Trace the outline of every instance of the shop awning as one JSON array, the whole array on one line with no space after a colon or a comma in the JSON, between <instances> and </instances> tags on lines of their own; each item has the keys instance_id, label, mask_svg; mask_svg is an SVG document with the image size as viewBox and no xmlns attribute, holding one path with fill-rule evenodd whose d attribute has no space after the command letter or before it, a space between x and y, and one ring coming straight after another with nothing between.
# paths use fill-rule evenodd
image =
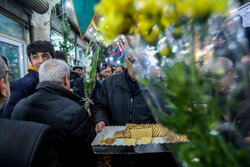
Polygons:
<instances>
[{"instance_id":1,"label":"shop awning","mask_svg":"<svg viewBox=\"0 0 250 167\"><path fill-rule=\"evenodd\" d=\"M43 14L47 12L49 8L49 3L47 1L43 0L19 0L28 7L35 11L36 12L40 14Z\"/></svg>"}]
</instances>

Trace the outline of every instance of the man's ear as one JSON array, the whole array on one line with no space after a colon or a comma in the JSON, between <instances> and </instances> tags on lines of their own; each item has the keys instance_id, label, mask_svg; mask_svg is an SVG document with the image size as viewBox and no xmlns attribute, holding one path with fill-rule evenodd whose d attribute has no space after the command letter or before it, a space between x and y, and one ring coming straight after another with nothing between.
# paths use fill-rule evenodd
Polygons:
<instances>
[{"instance_id":1,"label":"man's ear","mask_svg":"<svg viewBox=\"0 0 250 167\"><path fill-rule=\"evenodd\" d=\"M6 97L7 95L6 85L4 79L0 79L0 94L2 97Z\"/></svg>"},{"instance_id":2,"label":"man's ear","mask_svg":"<svg viewBox=\"0 0 250 167\"><path fill-rule=\"evenodd\" d=\"M70 80L69 75L65 75L67 76L64 78L64 85L69 87L71 86L67 84L70 84Z\"/></svg>"}]
</instances>

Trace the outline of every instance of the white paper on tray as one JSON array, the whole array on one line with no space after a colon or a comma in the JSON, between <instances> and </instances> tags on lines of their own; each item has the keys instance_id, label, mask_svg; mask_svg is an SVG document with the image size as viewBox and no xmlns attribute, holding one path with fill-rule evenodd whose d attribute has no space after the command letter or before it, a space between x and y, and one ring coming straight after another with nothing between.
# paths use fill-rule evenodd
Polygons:
<instances>
[{"instance_id":1,"label":"white paper on tray","mask_svg":"<svg viewBox=\"0 0 250 167\"><path fill-rule=\"evenodd\" d=\"M100 145L100 143L102 139L104 140L108 138L113 138L113 136L115 132L116 131L125 130L126 128L126 126L105 126L100 133L99 132L92 143L92 145ZM124 139L116 139L116 141L111 145L123 145L124 141Z\"/></svg>"},{"instance_id":2,"label":"white paper on tray","mask_svg":"<svg viewBox=\"0 0 250 167\"><path fill-rule=\"evenodd\" d=\"M108 138L113 138L113 136L115 132L116 131L125 130L126 128L126 126L105 126L102 131L103 132L98 133L93 142L92 141L92 145L100 145L100 143L102 139L104 140ZM153 137L152 140L151 144L158 144L167 143L166 139L163 137ZM119 146L123 145L124 141L124 138L117 138L113 144L111 145L115 146ZM140 141L141 140L137 140L136 144L138 145Z\"/></svg>"}]
</instances>

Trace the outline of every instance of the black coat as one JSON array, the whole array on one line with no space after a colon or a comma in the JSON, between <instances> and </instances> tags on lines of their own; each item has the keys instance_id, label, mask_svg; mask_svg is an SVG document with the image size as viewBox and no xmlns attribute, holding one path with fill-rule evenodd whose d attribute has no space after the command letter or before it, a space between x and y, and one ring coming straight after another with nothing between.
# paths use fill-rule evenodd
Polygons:
<instances>
[{"instance_id":1,"label":"black coat","mask_svg":"<svg viewBox=\"0 0 250 167\"><path fill-rule=\"evenodd\" d=\"M51 128L47 125L37 123L33 122L23 121L19 121L4 119L0 119L0 166L3 167L58 167L58 154L55 149L54 144L53 136L51 132Z\"/></svg>"},{"instance_id":2,"label":"black coat","mask_svg":"<svg viewBox=\"0 0 250 167\"><path fill-rule=\"evenodd\" d=\"M39 82L39 77L38 72L34 71L35 70L30 69L28 74L26 75L22 78L12 83L10 87L11 94L10 98L8 102L4 108L3 112L4 116L10 119L11 117L11 115L16 104L22 99L26 97L27 97L35 92L36 87Z\"/></svg>"},{"instance_id":3,"label":"black coat","mask_svg":"<svg viewBox=\"0 0 250 167\"><path fill-rule=\"evenodd\" d=\"M84 81L83 77L81 77L70 81L70 87L73 91L74 93L83 98L87 97L86 96L84 89Z\"/></svg>"},{"instance_id":4,"label":"black coat","mask_svg":"<svg viewBox=\"0 0 250 167\"><path fill-rule=\"evenodd\" d=\"M72 81L76 79L81 77L82 76L78 73L72 70L70 70L70 80Z\"/></svg>"},{"instance_id":5,"label":"black coat","mask_svg":"<svg viewBox=\"0 0 250 167\"><path fill-rule=\"evenodd\" d=\"M94 106L94 110L92 116L94 123L99 123L97 122L103 121L107 124L114 125L124 125L127 123L138 123L136 124L145 123L155 123L153 116L146 103L143 97L143 92L140 90L137 91L134 97L128 83L129 75L127 69L126 69L121 73L111 76L103 81L100 92L100 97ZM172 153L148 153L146 154L132 154L134 155L117 154L111 155L111 161L112 167L125 167L154 166L161 166L166 163L169 166L173 167L177 167L177 165L171 154Z\"/></svg>"},{"instance_id":6,"label":"black coat","mask_svg":"<svg viewBox=\"0 0 250 167\"><path fill-rule=\"evenodd\" d=\"M70 83L70 87L73 91L74 93L83 98L86 98L86 96L84 88L84 79L85 78L81 77L74 80L71 80ZM101 82L98 80L96 80L94 88L91 96L90 99L92 99L94 103L96 102L100 95Z\"/></svg>"},{"instance_id":7,"label":"black coat","mask_svg":"<svg viewBox=\"0 0 250 167\"><path fill-rule=\"evenodd\" d=\"M37 122L47 124L51 126L56 138L57 142L57 148L60 154L60 161L62 162L62 166L74 167L81 166L88 163L90 167L93 163L94 157L91 146L91 143L95 136L95 133L92 124L91 120L87 112L82 106L80 102L80 97L73 93L58 85L47 82L43 82L38 84L36 91L34 94L20 101L16 106L14 110L12 115L12 119L21 120L25 120Z\"/></svg>"},{"instance_id":8,"label":"black coat","mask_svg":"<svg viewBox=\"0 0 250 167\"><path fill-rule=\"evenodd\" d=\"M150 110L149 109L144 99L141 90L137 91L134 97L129 87L128 83L129 75L126 68L122 73L114 75L104 80L100 92L100 97L94 107L93 116L94 123L99 123L97 122L103 121L107 124L114 125L124 125L127 123L138 123L136 124L145 123L154 123L155 121Z\"/></svg>"}]
</instances>

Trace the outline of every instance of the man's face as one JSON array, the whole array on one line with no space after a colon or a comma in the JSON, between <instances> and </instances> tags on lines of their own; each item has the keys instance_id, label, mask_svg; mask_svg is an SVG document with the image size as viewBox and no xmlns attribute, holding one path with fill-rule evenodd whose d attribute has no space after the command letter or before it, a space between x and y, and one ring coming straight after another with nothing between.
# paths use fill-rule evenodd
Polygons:
<instances>
[{"instance_id":1,"label":"man's face","mask_svg":"<svg viewBox=\"0 0 250 167\"><path fill-rule=\"evenodd\" d=\"M127 65L128 72L130 76L133 81L136 81L136 75L134 71L133 65L135 61L135 59L133 55L132 55L128 58Z\"/></svg>"},{"instance_id":2,"label":"man's face","mask_svg":"<svg viewBox=\"0 0 250 167\"><path fill-rule=\"evenodd\" d=\"M41 64L46 61L52 59L52 57L49 52L38 52L34 54L31 54L30 57L30 62L32 66L33 66L36 71L38 71Z\"/></svg>"},{"instance_id":3,"label":"man's face","mask_svg":"<svg viewBox=\"0 0 250 167\"><path fill-rule=\"evenodd\" d=\"M217 43L218 48L219 47L223 47L224 43L225 45L226 40L221 37L219 37Z\"/></svg>"},{"instance_id":4,"label":"man's face","mask_svg":"<svg viewBox=\"0 0 250 167\"><path fill-rule=\"evenodd\" d=\"M78 73L82 76L83 70L84 69L76 68L78 69L73 70Z\"/></svg>"},{"instance_id":5,"label":"man's face","mask_svg":"<svg viewBox=\"0 0 250 167\"><path fill-rule=\"evenodd\" d=\"M10 88L8 78L8 68L6 64L5 68L6 72L6 79L0 79L0 96L1 94L0 101L0 109L8 102L10 95Z\"/></svg>"},{"instance_id":6,"label":"man's face","mask_svg":"<svg viewBox=\"0 0 250 167\"><path fill-rule=\"evenodd\" d=\"M106 67L105 74L106 79L107 78L112 75L113 75L112 70L109 66L107 69Z\"/></svg>"},{"instance_id":7,"label":"man's face","mask_svg":"<svg viewBox=\"0 0 250 167\"><path fill-rule=\"evenodd\" d=\"M117 74L123 72L123 71L122 67L116 67L115 71L116 73Z\"/></svg>"}]
</instances>

